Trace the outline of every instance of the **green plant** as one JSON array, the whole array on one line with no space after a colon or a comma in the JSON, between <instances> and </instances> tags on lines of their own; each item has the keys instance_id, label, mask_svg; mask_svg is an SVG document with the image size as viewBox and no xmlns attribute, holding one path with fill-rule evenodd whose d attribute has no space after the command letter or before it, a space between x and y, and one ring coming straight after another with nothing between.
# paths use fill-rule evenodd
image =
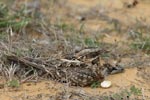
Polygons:
<instances>
[{"instance_id":1,"label":"green plant","mask_svg":"<svg viewBox=\"0 0 150 100\"><path fill-rule=\"evenodd\" d=\"M140 32L130 31L129 33L131 38L134 40L131 44L131 48L144 51L148 53L149 53L150 49L150 37L148 36L144 36L142 32Z\"/></svg>"},{"instance_id":2,"label":"green plant","mask_svg":"<svg viewBox=\"0 0 150 100\"><path fill-rule=\"evenodd\" d=\"M100 82L99 81L95 81L97 82L93 82L91 85L91 88L96 88L100 87Z\"/></svg>"},{"instance_id":3,"label":"green plant","mask_svg":"<svg viewBox=\"0 0 150 100\"><path fill-rule=\"evenodd\" d=\"M0 4L0 18L1 16L0 21L0 30L1 32L5 31L8 27L11 27L13 31L17 31L17 32L19 31L33 21L33 20L30 16L25 14L25 9L23 8L19 9L21 10L15 11L15 12L10 9L8 9L7 5L3 4Z\"/></svg>"},{"instance_id":4,"label":"green plant","mask_svg":"<svg viewBox=\"0 0 150 100\"><path fill-rule=\"evenodd\" d=\"M137 95L141 95L142 94L142 90L138 88L134 87L136 86L131 86L130 91L131 94Z\"/></svg>"},{"instance_id":5,"label":"green plant","mask_svg":"<svg viewBox=\"0 0 150 100\"><path fill-rule=\"evenodd\" d=\"M92 38L88 38L88 37L84 39L84 42L86 46L91 47L95 47L99 46L99 42L96 40Z\"/></svg>"},{"instance_id":6,"label":"green plant","mask_svg":"<svg viewBox=\"0 0 150 100\"><path fill-rule=\"evenodd\" d=\"M142 38L139 40L137 40L131 44L131 47L135 49L139 49L143 51L146 51L148 53L150 50L150 38L148 37L144 37L146 38Z\"/></svg>"},{"instance_id":7,"label":"green plant","mask_svg":"<svg viewBox=\"0 0 150 100\"><path fill-rule=\"evenodd\" d=\"M101 97L104 99L102 100L129 100L136 99L137 96L141 96L142 94L142 93L141 89L138 88L134 86L131 86L129 90L127 89L125 89L119 92L120 93L115 93L109 96L105 96ZM133 99L133 97L134 97L134 98Z\"/></svg>"},{"instance_id":8,"label":"green plant","mask_svg":"<svg viewBox=\"0 0 150 100\"><path fill-rule=\"evenodd\" d=\"M7 83L7 84L9 87L16 88L20 86L19 81L15 79L12 80Z\"/></svg>"},{"instance_id":9,"label":"green plant","mask_svg":"<svg viewBox=\"0 0 150 100\"><path fill-rule=\"evenodd\" d=\"M72 24L68 24L64 23L60 22L62 23L56 24L54 25L55 27L62 30L63 31L75 31L74 26Z\"/></svg>"},{"instance_id":10,"label":"green plant","mask_svg":"<svg viewBox=\"0 0 150 100\"><path fill-rule=\"evenodd\" d=\"M0 16L1 18L0 19L6 17L4 16L8 15L8 9L6 5L2 3L0 3Z\"/></svg>"}]
</instances>

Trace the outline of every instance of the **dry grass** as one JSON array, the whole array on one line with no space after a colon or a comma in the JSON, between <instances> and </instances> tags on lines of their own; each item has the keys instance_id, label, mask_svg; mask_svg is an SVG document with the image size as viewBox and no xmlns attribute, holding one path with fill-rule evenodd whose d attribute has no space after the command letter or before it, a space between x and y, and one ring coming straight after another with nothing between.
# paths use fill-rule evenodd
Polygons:
<instances>
[{"instance_id":1,"label":"dry grass","mask_svg":"<svg viewBox=\"0 0 150 100\"><path fill-rule=\"evenodd\" d=\"M149 24L145 25L146 19L143 18L139 19L134 19L135 21L134 25L127 26L117 18L113 18L105 13L98 14L97 9L99 8L93 8L86 12L81 14L75 12L76 16L85 16L85 20L74 20L71 15L67 15L71 12L62 13L66 17L59 18L60 12L62 10L66 11L69 7L63 2L66 0L48 0L40 4L38 0L31 3L25 2L12 2L12 7L7 6L7 3L1 3L0 10L0 71L0 75L6 78L6 82L7 86L14 87L18 87L20 83L31 81L37 81L46 78L39 75L42 71L36 69L32 66L27 68L23 67L19 64L7 62L5 55L14 54L18 57L24 57L38 60L36 61L47 60L60 59L65 55L74 53L79 50L89 47L101 47L111 52L107 54L104 54L102 58L106 61L108 61L111 59L119 60L127 56L134 59L136 62L127 62L126 66L130 66L136 64L135 66L138 67L143 64L145 60L140 60L141 64L138 63L140 58L136 58L136 57L143 54L149 54L150 48L150 39L147 35L149 31ZM135 87L131 87L132 89L108 96L92 96L88 94L76 93L68 91L69 85L65 86L65 92L58 94L54 97L49 97L48 100L74 100L72 99L68 99L74 96L81 100L139 100L138 95L142 95L143 100L146 100L142 91ZM107 24L101 29L95 30L91 29L86 26L86 21L93 20L93 18L101 21ZM113 35L120 36L126 36L124 37L130 41L123 42L107 43L104 39ZM42 97L37 96L30 99L21 99L24 100L33 100L39 98L42 100ZM132 95L134 99L128 99L129 95ZM140 94L134 94L140 91ZM42 65L42 67L39 65L40 68L44 68ZM147 61L145 64L148 65ZM146 35L141 35L146 33ZM58 9L58 12L55 11ZM63 8L61 10L59 8ZM72 10L70 7L70 11ZM15 73L19 71L19 73Z\"/></svg>"}]
</instances>

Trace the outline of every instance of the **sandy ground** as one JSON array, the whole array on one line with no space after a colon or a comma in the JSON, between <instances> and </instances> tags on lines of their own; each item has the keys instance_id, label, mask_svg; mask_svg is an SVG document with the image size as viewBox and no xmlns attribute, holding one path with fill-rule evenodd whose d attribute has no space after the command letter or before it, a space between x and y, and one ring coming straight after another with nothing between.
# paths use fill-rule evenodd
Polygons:
<instances>
[{"instance_id":1,"label":"sandy ground","mask_svg":"<svg viewBox=\"0 0 150 100\"><path fill-rule=\"evenodd\" d=\"M145 65L143 69L142 69L130 66L126 66L125 72L113 75L106 77L106 80L108 80L112 82L112 86L111 87L107 89L97 88L93 89L89 87L82 88L78 87L68 87L64 84L57 83L52 81L44 81L33 83L35 82L28 83L24 83L18 88L13 89L11 88L5 87L0 89L0 99L3 100L34 100L38 98L38 95L40 99L41 100L48 100L48 96L53 95L66 89L71 90L80 90L93 95L104 95L102 94L108 95L111 93L116 93L120 91L120 90L127 89L134 85L137 87L142 89L142 93L145 98L150 98L150 79L149 77L150 67L146 67ZM150 2L143 0L139 1L139 4L132 8L127 8L123 5L132 3L132 0L91 0L79 0L67 0L66 4L69 9L67 10L63 8L58 9L57 16L61 16L63 21L74 23L78 28L78 16L84 12L87 12L92 9L100 7L104 7L97 12L102 12L106 13L109 17L117 19L125 26L129 26L135 23L136 22L136 18L138 18L142 20L146 19L146 21L142 23L146 24L150 22L149 18L150 16ZM88 31L93 31L95 32L100 30L104 27L111 28L113 27L105 22L100 20L96 17L91 17L89 13L89 17L87 17L87 21L84 23L87 30L87 35L91 33ZM106 34L103 40L103 41L107 43L126 42L128 43L130 41L127 41L127 37L123 37L126 35L124 34L119 35L115 32L112 32L112 34ZM127 58L127 61L132 61L132 58ZM33 99L29 98L33 96ZM35 95L37 98L34 98ZM69 13L69 17L67 16Z\"/></svg>"},{"instance_id":2,"label":"sandy ground","mask_svg":"<svg viewBox=\"0 0 150 100\"><path fill-rule=\"evenodd\" d=\"M47 100L49 96L52 96L59 92L64 91L67 89L71 91L71 90L80 91L93 95L108 95L111 93L117 93L121 91L122 90L129 88L134 85L135 86L142 89L143 95L145 98L148 97L149 97L150 91L150 86L149 88L150 81L146 81L140 77L138 76L138 72L137 68L128 68L130 69L126 69L124 73L113 75L107 77L106 80L108 80L112 82L112 86L111 87L107 89L100 88L95 88L93 89L89 87L82 88L78 87L69 87L69 88L64 84L65 85L57 83L56 83L52 81L43 81L35 83L31 82L32 83L27 83L23 84L18 88L13 89L11 88L5 87L4 89L0 89L0 96L2 100L29 100L32 98L30 97L35 97L39 95L39 96L42 95L43 97L44 98L40 100ZM34 100L36 98L32 99Z\"/></svg>"}]
</instances>

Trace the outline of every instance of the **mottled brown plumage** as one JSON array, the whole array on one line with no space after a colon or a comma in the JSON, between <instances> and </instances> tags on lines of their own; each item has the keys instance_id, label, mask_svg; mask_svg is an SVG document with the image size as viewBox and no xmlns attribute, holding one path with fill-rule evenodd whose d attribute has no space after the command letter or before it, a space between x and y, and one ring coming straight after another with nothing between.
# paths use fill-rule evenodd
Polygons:
<instances>
[{"instance_id":1,"label":"mottled brown plumage","mask_svg":"<svg viewBox=\"0 0 150 100\"><path fill-rule=\"evenodd\" d=\"M101 59L100 61L101 54L105 51L95 48L97 49L85 49L78 52L70 56L68 60L67 57L66 57L59 59L57 59L45 61L37 59L29 58L18 57L14 55L7 55L7 59L12 62L13 60L13 63L19 63L19 65L27 67L32 67L36 69L38 69L44 73L47 73L50 77L52 80L56 80L60 82L70 83L70 85L77 86L88 86L92 84L93 82L100 81L100 82L103 81L106 75L113 74L118 72L122 72L123 70L124 69L119 66L112 66L111 64L107 63L101 64Z\"/></svg>"},{"instance_id":2,"label":"mottled brown plumage","mask_svg":"<svg viewBox=\"0 0 150 100\"><path fill-rule=\"evenodd\" d=\"M112 66L111 64L107 63L106 63L102 65L100 63L100 59L99 55L102 53L106 52L106 51L98 49L86 49L82 50L71 57L68 57L71 59L61 59L58 61L57 59L57 65L55 70L53 74L54 75L53 79L56 79L60 81L61 82L70 83L70 85L81 86L87 86L92 84L93 82L100 81L100 82L104 80L105 76L109 74L113 74L118 72L122 72L123 70L123 68L119 66ZM56 61L54 65L53 63L51 66L55 66L56 65Z\"/></svg>"}]
</instances>

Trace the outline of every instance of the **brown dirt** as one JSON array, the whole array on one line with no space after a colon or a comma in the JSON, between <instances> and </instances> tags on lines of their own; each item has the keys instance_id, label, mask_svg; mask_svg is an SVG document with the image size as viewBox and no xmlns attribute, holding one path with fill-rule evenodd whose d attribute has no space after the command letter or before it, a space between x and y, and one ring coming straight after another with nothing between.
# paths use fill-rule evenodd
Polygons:
<instances>
[{"instance_id":1,"label":"brown dirt","mask_svg":"<svg viewBox=\"0 0 150 100\"><path fill-rule=\"evenodd\" d=\"M150 90L149 84L150 82L144 80L145 78L140 77L136 74L139 73L139 72L137 68L128 68L130 69L126 69L124 73L113 75L107 77L106 80L110 80L112 82L112 86L111 87L107 89L97 88L93 89L89 87L84 88L76 87L68 87L65 85L61 85L63 84L56 83L52 81L43 81L35 83L27 83L23 84L18 88L13 89L11 88L6 87L2 89L0 89L0 95L1 99L6 100L15 100L15 98L25 98L25 100L28 100L28 98L35 97L38 95L43 95L43 99L55 95L60 92L64 91L65 89L77 91L85 91L83 92L92 95L107 95L110 93L117 93L124 89L130 88L133 84L134 85L139 88L142 88L143 92L145 97L149 96ZM145 74L144 77L146 76ZM148 72L147 74L149 74Z\"/></svg>"},{"instance_id":2,"label":"brown dirt","mask_svg":"<svg viewBox=\"0 0 150 100\"><path fill-rule=\"evenodd\" d=\"M13 89L11 88L5 87L0 89L0 96L1 100L34 100L38 98L42 98L39 100L48 100L49 96L55 95L59 92L64 91L65 89L78 91L79 90L83 91L92 95L100 95L104 94L107 95L111 93L116 93L120 91L120 90L127 89L134 85L139 88L142 88L143 95L148 98L149 97L150 99L150 73L149 75L150 70L149 66L144 66L144 68L136 68L132 66L128 65L127 68L124 73L117 74L106 77L106 80L108 80L112 82L112 87L111 87L107 89L97 88L93 89L89 87L82 88L78 87L67 87L66 84L61 84L56 82L50 81L42 81L34 83L35 82L28 83L24 83L18 88ZM140 0L138 5L132 8L128 8L124 7L124 2L129 3L133 1L131 0L127 0L129 1L123 0L104 0L92 0L80 0L69 0L66 4L66 9L65 7L55 9L57 11L58 9L58 12L56 12L55 16L57 16L61 15L61 20L64 22L69 23L67 22L73 23L77 27L75 28L79 28L80 22L75 18L83 12L87 12L90 10L95 8L96 9L100 7L100 6L104 6L103 11L98 11L101 12L105 12L109 17L114 18L120 21L121 25L123 24L124 26L125 27L134 25L136 22L136 18L140 20L143 20L140 18L146 19L146 22L143 24L148 24L150 21L149 19L150 15L150 2L149 2L145 0ZM85 34L89 35L92 31L96 32L104 28L113 29L111 28L115 26L110 25L105 21L99 20L99 19L95 17L96 18L89 17L85 23ZM118 30L117 32L113 32L109 33L105 32L103 33L104 35L103 42L114 44L119 42L123 42L127 43L131 40L127 41L128 37L127 38L126 34L122 33L118 35ZM132 58L128 57L124 60L128 62L134 61ZM73 14L73 17L67 16L69 14ZM4 84L3 80L2 78L0 83ZM38 36L31 35L37 39ZM45 36L41 38L43 39L44 38L48 39ZM52 19L56 20L56 17ZM45 3L44 1L41 2Z\"/></svg>"}]
</instances>

